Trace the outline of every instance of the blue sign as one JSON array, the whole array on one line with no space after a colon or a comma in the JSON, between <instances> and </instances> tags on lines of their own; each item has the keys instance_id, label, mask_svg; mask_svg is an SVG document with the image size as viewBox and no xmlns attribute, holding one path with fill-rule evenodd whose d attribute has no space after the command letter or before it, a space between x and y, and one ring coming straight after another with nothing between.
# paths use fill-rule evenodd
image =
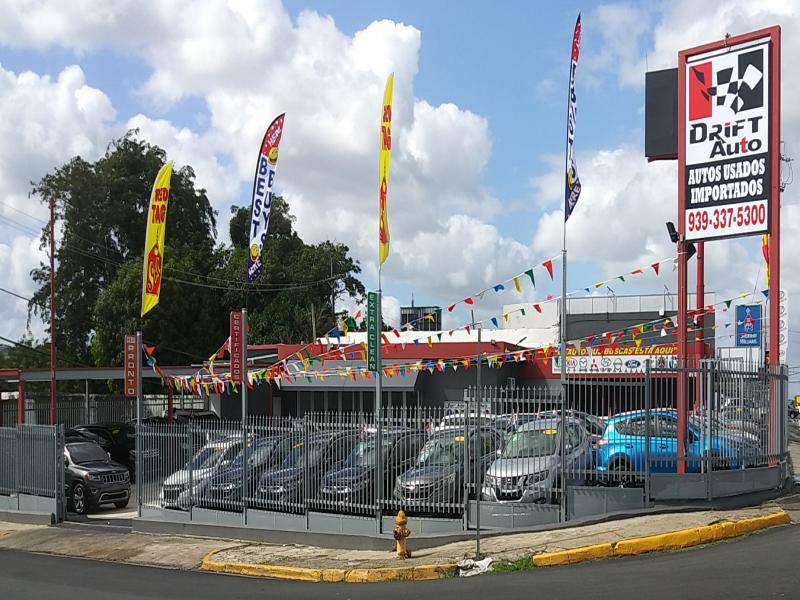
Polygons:
<instances>
[{"instance_id":1,"label":"blue sign","mask_svg":"<svg viewBox=\"0 0 800 600\"><path fill-rule=\"evenodd\" d=\"M759 303L754 305L737 305L736 310L736 347L761 347L762 317L762 307Z\"/></svg>"}]
</instances>

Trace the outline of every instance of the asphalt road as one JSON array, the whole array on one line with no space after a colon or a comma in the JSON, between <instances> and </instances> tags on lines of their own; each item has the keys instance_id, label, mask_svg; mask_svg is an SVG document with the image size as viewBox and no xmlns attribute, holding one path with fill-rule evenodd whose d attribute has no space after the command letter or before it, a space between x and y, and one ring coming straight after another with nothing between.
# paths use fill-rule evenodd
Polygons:
<instances>
[{"instance_id":1,"label":"asphalt road","mask_svg":"<svg viewBox=\"0 0 800 600\"><path fill-rule=\"evenodd\" d=\"M83 600L183 599L202 600L210 599L301 598L311 600L336 598L380 600L415 598L458 599L545 598L549 600L584 598L611 598L615 600L686 600L800 598L800 570L798 566L797 549L800 545L800 526L789 526L768 531L725 543L684 551L513 573L424 582L405 582L377 584L308 584L149 568L5 551L0 551L0 595L5 599L79 598Z\"/></svg>"}]
</instances>

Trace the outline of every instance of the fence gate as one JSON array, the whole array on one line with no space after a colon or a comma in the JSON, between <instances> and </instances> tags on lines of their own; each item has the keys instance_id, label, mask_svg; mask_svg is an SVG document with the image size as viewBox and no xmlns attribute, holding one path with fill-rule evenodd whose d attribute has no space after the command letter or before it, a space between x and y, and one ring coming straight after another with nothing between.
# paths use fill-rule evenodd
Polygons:
<instances>
[{"instance_id":1,"label":"fence gate","mask_svg":"<svg viewBox=\"0 0 800 600\"><path fill-rule=\"evenodd\" d=\"M52 521L61 521L64 517L64 431L62 426L21 425L14 427L0 427L0 511L6 511L50 514Z\"/></svg>"}]
</instances>

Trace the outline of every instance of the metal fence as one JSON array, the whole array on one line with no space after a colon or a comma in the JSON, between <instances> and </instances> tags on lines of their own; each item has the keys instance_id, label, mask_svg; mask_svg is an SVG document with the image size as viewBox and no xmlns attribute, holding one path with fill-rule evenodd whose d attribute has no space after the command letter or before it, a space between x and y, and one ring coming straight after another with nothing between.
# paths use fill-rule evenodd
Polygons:
<instances>
[{"instance_id":1,"label":"metal fence","mask_svg":"<svg viewBox=\"0 0 800 600\"><path fill-rule=\"evenodd\" d=\"M130 421L136 417L135 399L122 396L102 394L59 394L57 398L57 422L68 428L83 424L87 424ZM24 404L25 424L50 424L50 401L49 394L37 393L25 393ZM165 395L147 395L143 400L143 417L160 417L166 415L169 398ZM176 395L173 400L173 408L177 410L189 409L194 410L208 410L208 397ZM18 410L17 399L0 400L0 411L2 411L2 426L13 426L17 424Z\"/></svg>"},{"instance_id":2,"label":"metal fence","mask_svg":"<svg viewBox=\"0 0 800 600\"><path fill-rule=\"evenodd\" d=\"M0 427L0 509L31 512L49 512L60 518L63 514L63 492L64 470L63 448L64 442L63 427L58 426L21 425L16 427Z\"/></svg>"},{"instance_id":3,"label":"metal fence","mask_svg":"<svg viewBox=\"0 0 800 600\"><path fill-rule=\"evenodd\" d=\"M563 413L559 388L469 388L462 401L442 407L408 407L372 413L306 413L302 418L250 417L244 421L147 424L138 429L137 447L141 449L140 507L179 519L246 524L255 516L267 513L304 516L315 515L355 515L375 518L378 523L401 508L411 515L461 520L465 528L475 527L483 514L490 526L553 522L578 516L646 506L653 500L709 498L780 487L787 454L785 405L775 399L786 397L787 372L760 367L734 368L723 362L706 362L701 367L657 369L606 378L569 375ZM686 388L686 419L678 419L677 388Z\"/></svg>"}]
</instances>

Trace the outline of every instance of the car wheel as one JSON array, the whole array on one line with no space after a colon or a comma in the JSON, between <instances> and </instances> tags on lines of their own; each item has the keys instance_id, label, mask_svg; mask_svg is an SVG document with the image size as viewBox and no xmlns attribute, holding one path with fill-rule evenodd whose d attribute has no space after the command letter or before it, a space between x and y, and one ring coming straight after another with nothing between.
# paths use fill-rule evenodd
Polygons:
<instances>
[{"instance_id":1,"label":"car wheel","mask_svg":"<svg viewBox=\"0 0 800 600\"><path fill-rule=\"evenodd\" d=\"M114 502L114 505L117 509L121 509L127 507L129 503L129 499L125 499L125 500Z\"/></svg>"},{"instance_id":2,"label":"car wheel","mask_svg":"<svg viewBox=\"0 0 800 600\"><path fill-rule=\"evenodd\" d=\"M628 463L625 459L617 459L612 464L609 470L610 479L609 482L612 487L627 487L630 483L630 467Z\"/></svg>"},{"instance_id":3,"label":"car wheel","mask_svg":"<svg viewBox=\"0 0 800 600\"><path fill-rule=\"evenodd\" d=\"M75 513L82 515L88 514L88 500L85 486L79 482L74 485L72 492L72 506Z\"/></svg>"}]
</instances>

